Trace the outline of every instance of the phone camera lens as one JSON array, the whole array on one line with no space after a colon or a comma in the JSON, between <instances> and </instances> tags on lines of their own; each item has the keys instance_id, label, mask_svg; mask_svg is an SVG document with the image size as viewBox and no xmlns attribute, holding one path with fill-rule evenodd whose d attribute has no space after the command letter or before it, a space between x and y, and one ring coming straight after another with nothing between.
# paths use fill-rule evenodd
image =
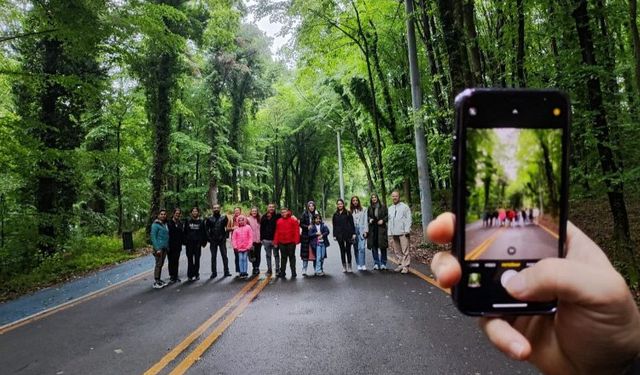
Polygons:
<instances>
[{"instance_id":1,"label":"phone camera lens","mask_svg":"<svg viewBox=\"0 0 640 375\"><path fill-rule=\"evenodd\" d=\"M512 111L513 116L514 115L518 115L519 111L518 113L518 109L514 108Z\"/></svg>"},{"instance_id":2,"label":"phone camera lens","mask_svg":"<svg viewBox=\"0 0 640 375\"><path fill-rule=\"evenodd\" d=\"M474 107L470 107L469 110L469 115L473 116L477 115L477 109Z\"/></svg>"}]
</instances>

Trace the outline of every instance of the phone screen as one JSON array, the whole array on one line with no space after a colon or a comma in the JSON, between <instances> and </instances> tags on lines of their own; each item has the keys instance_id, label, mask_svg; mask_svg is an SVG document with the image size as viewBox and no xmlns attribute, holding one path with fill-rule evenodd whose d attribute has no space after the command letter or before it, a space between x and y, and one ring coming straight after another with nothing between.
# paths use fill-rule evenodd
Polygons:
<instances>
[{"instance_id":1,"label":"phone screen","mask_svg":"<svg viewBox=\"0 0 640 375\"><path fill-rule=\"evenodd\" d=\"M565 160L567 127L557 120L568 109L566 105L548 105L541 99L540 107L504 102L487 106L480 102L464 108L467 118L459 132L462 163L458 166L458 230L464 228L464 236L457 237L458 252L463 268L463 277L457 292L458 304L464 312L474 315L512 313L541 313L554 311L555 303L531 303L516 300L509 296L504 287L508 280L524 268L531 267L542 258L562 256L566 218L566 201ZM549 116L539 113L530 117L533 110L547 112ZM481 112L490 111L491 116L479 116Z\"/></svg>"}]
</instances>

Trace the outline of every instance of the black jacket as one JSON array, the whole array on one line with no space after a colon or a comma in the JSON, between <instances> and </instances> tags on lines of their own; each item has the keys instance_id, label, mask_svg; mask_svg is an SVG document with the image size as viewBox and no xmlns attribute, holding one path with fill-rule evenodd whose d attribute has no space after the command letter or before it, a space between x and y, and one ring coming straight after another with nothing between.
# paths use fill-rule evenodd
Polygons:
<instances>
[{"instance_id":1,"label":"black jacket","mask_svg":"<svg viewBox=\"0 0 640 375\"><path fill-rule=\"evenodd\" d=\"M279 218L281 218L281 214L276 212L273 216L269 217L267 213L261 217L260 226L260 240L267 240L272 241L274 238L276 227L276 223Z\"/></svg>"},{"instance_id":2,"label":"black jacket","mask_svg":"<svg viewBox=\"0 0 640 375\"><path fill-rule=\"evenodd\" d=\"M352 215L345 209L340 213L337 211L334 213L332 221L333 227L333 233L335 238L345 240L350 240L355 233L355 227Z\"/></svg>"},{"instance_id":3,"label":"black jacket","mask_svg":"<svg viewBox=\"0 0 640 375\"><path fill-rule=\"evenodd\" d=\"M206 220L205 225L206 230L208 239L211 242L217 242L226 241L228 234L226 228L228 220L226 215L219 214L221 215L213 215Z\"/></svg>"},{"instance_id":4,"label":"black jacket","mask_svg":"<svg viewBox=\"0 0 640 375\"><path fill-rule=\"evenodd\" d=\"M183 221L179 221L176 223L173 219L169 219L167 223L169 231L169 249L171 252L175 251L179 252L182 248L182 245L185 244L185 236L184 231L185 225Z\"/></svg>"},{"instance_id":5,"label":"black jacket","mask_svg":"<svg viewBox=\"0 0 640 375\"><path fill-rule=\"evenodd\" d=\"M185 241L187 245L195 246L197 243L201 246L205 246L208 240L206 234L204 220L200 219L195 220L191 218L186 222L185 229Z\"/></svg>"}]
</instances>

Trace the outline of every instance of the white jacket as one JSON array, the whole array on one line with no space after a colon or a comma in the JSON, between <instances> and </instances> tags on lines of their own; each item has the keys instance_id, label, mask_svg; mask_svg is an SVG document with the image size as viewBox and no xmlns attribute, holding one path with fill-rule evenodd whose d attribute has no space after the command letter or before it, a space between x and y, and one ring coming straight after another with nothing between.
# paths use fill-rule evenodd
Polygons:
<instances>
[{"instance_id":1,"label":"white jacket","mask_svg":"<svg viewBox=\"0 0 640 375\"><path fill-rule=\"evenodd\" d=\"M400 202L397 204L393 204L388 207L388 236L409 234L411 228L412 222L412 218L410 209L404 202Z\"/></svg>"},{"instance_id":2,"label":"white jacket","mask_svg":"<svg viewBox=\"0 0 640 375\"><path fill-rule=\"evenodd\" d=\"M355 227L357 232L361 235L368 233L368 225L367 218L368 220L367 213L367 209L363 207L363 209L359 211L356 211L352 212L352 215Z\"/></svg>"}]
</instances>

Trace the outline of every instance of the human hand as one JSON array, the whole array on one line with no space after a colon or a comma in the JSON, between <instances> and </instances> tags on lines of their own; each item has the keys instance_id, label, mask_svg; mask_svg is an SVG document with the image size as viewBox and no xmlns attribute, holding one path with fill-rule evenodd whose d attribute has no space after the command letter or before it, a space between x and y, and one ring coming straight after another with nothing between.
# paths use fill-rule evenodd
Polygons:
<instances>
[{"instance_id":1,"label":"human hand","mask_svg":"<svg viewBox=\"0 0 640 375\"><path fill-rule=\"evenodd\" d=\"M563 374L622 374L640 353L640 314L625 282L596 244L572 224L568 223L567 258L547 258L520 272L509 280L506 289L515 298L525 301L558 301L557 314L538 316L520 316L513 318L480 318L480 326L493 344L504 353L517 360L528 360L544 373ZM440 252L434 257L431 266L441 286L447 288L456 285L461 277L461 268L456 258L448 252ZM430 223L427 229L428 236L432 241L443 244L453 240L455 216L446 212Z\"/></svg>"},{"instance_id":2,"label":"human hand","mask_svg":"<svg viewBox=\"0 0 640 375\"><path fill-rule=\"evenodd\" d=\"M378 225L383 225L384 223L384 221L382 220L378 220L377 224L378 222Z\"/></svg>"}]
</instances>

